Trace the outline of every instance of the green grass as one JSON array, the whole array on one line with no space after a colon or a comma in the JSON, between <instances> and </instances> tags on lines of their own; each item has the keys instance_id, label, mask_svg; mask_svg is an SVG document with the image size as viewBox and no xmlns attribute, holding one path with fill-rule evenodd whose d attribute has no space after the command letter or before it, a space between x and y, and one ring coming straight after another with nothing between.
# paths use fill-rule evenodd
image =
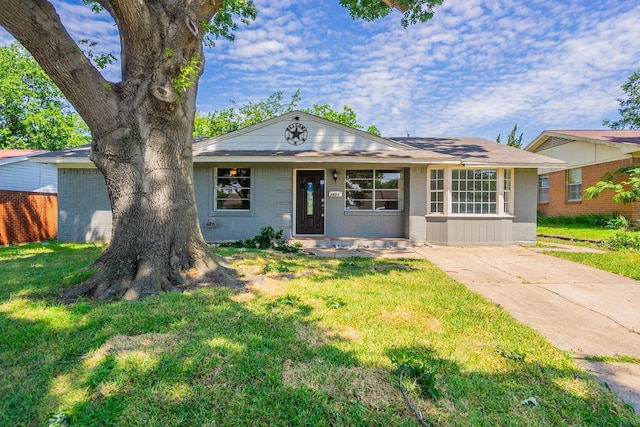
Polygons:
<instances>
[{"instance_id":1,"label":"green grass","mask_svg":"<svg viewBox=\"0 0 640 427\"><path fill-rule=\"evenodd\" d=\"M547 252L554 256L576 262L594 267L599 269L628 277L636 280L640 280L640 252L625 250L601 253L579 253L556 251Z\"/></svg>"},{"instance_id":2,"label":"green grass","mask_svg":"<svg viewBox=\"0 0 640 427\"><path fill-rule=\"evenodd\" d=\"M516 426L640 425L640 418L563 353L549 345L540 334L516 322L501 308L473 293L424 260L329 259L225 248L219 252L246 274L247 286L239 290L209 287L151 297L139 302L100 303L86 300L65 307L56 300L59 293L88 275L77 270L98 256L102 247L90 245L37 244L0 249L0 426L44 426L55 415L60 425L79 426L336 426L414 426L418 423L401 395L396 364L402 363L405 372L419 372L429 391L410 395L429 423L439 426L511 425Z\"/></svg>"},{"instance_id":3,"label":"green grass","mask_svg":"<svg viewBox=\"0 0 640 427\"><path fill-rule=\"evenodd\" d=\"M614 230L585 224L567 224L555 226L537 225L537 235L546 237L539 238L540 245L544 246L545 242L560 242L567 243L567 239L578 245L584 245L605 250L603 253L589 253L560 251L555 249L545 252L551 255L590 266L634 279L640 281L640 251L634 250L623 250L607 251L603 243L622 232L618 230ZM630 236L637 236L640 231L625 231ZM557 240L553 238L560 238L564 240ZM591 242L586 244L584 240Z\"/></svg>"},{"instance_id":4,"label":"green grass","mask_svg":"<svg viewBox=\"0 0 640 427\"><path fill-rule=\"evenodd\" d=\"M552 236L572 240L584 240L598 242L612 237L621 231L620 230L604 228L586 224L560 224L556 225L546 224L537 226L537 235L548 236Z\"/></svg>"},{"instance_id":5,"label":"green grass","mask_svg":"<svg viewBox=\"0 0 640 427\"><path fill-rule=\"evenodd\" d=\"M617 355L619 356L590 356L585 358L586 360L598 362L611 363L625 363L640 364L640 358L633 357L629 356L623 356Z\"/></svg>"}]
</instances>

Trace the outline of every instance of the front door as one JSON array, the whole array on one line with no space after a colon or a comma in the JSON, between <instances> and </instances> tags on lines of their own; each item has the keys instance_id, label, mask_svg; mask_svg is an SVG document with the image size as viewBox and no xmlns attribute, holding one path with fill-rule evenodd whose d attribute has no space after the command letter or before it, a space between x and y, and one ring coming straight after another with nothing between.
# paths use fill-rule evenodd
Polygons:
<instances>
[{"instance_id":1,"label":"front door","mask_svg":"<svg viewBox=\"0 0 640 427\"><path fill-rule=\"evenodd\" d=\"M307 234L324 234L324 171L320 170L300 170L296 172L296 234L300 235Z\"/></svg>"}]
</instances>

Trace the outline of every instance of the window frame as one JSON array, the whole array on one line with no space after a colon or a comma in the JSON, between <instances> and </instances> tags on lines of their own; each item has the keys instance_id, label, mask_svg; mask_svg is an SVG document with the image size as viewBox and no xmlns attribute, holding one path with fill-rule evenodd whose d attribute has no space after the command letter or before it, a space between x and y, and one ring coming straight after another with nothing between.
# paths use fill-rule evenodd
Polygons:
<instances>
[{"instance_id":1,"label":"window frame","mask_svg":"<svg viewBox=\"0 0 640 427\"><path fill-rule=\"evenodd\" d=\"M549 174L544 174L546 175L539 175L538 178L538 203L549 203ZM546 200L542 199L541 195L542 190L546 190ZM546 182L546 186L543 186L542 183L544 181Z\"/></svg>"},{"instance_id":2,"label":"window frame","mask_svg":"<svg viewBox=\"0 0 640 427\"><path fill-rule=\"evenodd\" d=\"M374 169L369 168L365 169L345 169L344 195L345 194L343 207L343 211L352 213L357 212L404 212L404 188L405 170L401 168L386 168ZM397 188L377 188L375 183L379 180L375 174L380 173L399 173ZM349 197L350 192L352 193L358 190L348 185L354 181L365 183L371 183L358 191L365 193L371 193L371 198L354 199ZM371 205L371 209L351 209L349 206L350 200L353 204L355 200L370 201ZM397 203L397 209L376 208L377 203L384 200ZM397 198L393 199L389 199L385 197L380 198L376 197L378 193L382 194L382 190L393 191L397 193ZM357 174L365 174L370 173L371 177L362 176L354 178L350 178L350 173Z\"/></svg>"},{"instance_id":3,"label":"window frame","mask_svg":"<svg viewBox=\"0 0 640 427\"><path fill-rule=\"evenodd\" d=\"M451 182L451 213L454 215L499 215L498 184L500 181L497 169L453 168Z\"/></svg>"},{"instance_id":4,"label":"window frame","mask_svg":"<svg viewBox=\"0 0 640 427\"><path fill-rule=\"evenodd\" d=\"M582 168L574 168L566 170L566 202L580 202L582 199ZM572 171L573 173L577 172L579 175L579 181L574 182L570 182ZM576 194L576 189L578 189L577 192L577 198L575 198Z\"/></svg>"},{"instance_id":5,"label":"window frame","mask_svg":"<svg viewBox=\"0 0 640 427\"><path fill-rule=\"evenodd\" d=\"M428 214L435 214L444 215L446 211L447 201L447 193L446 172L444 168L435 168L429 169L428 190ZM434 176L434 172L438 175L440 176ZM435 201L434 196L436 196Z\"/></svg>"},{"instance_id":6,"label":"window frame","mask_svg":"<svg viewBox=\"0 0 640 427\"><path fill-rule=\"evenodd\" d=\"M505 215L514 215L514 192L513 181L515 173L512 169L501 169L502 173L502 191L498 188L499 193L498 196L498 200L500 200L500 194L502 194L502 213ZM500 170L498 170L498 176L500 176Z\"/></svg>"},{"instance_id":7,"label":"window frame","mask_svg":"<svg viewBox=\"0 0 640 427\"><path fill-rule=\"evenodd\" d=\"M220 213L237 213L239 214L252 212L254 204L254 168L248 167L242 167L229 166L225 167L215 167L213 171L213 211ZM220 170L237 170L235 171L244 170L248 170L250 175L239 177L249 181L249 186L244 185L239 187L240 190L249 190L249 194L248 197L242 197L239 199L242 204L242 200L246 200L249 206L246 208L220 208L218 205L219 200L218 193L219 190L218 185L218 179L232 179L232 175L226 176L218 176Z\"/></svg>"},{"instance_id":8,"label":"window frame","mask_svg":"<svg viewBox=\"0 0 640 427\"><path fill-rule=\"evenodd\" d=\"M510 217L515 215L515 180L516 176L514 168L460 167L436 167L427 168L427 215L434 215L457 217ZM454 189L454 171L465 171L465 177L469 172L478 171L495 172L495 180L488 180L488 183L495 183L495 190L491 190L491 184L489 186L489 191L495 194L494 200L490 198L486 203L490 203L495 206L495 213L482 213L482 206L478 210L481 212L476 212L476 207L472 204L471 212L454 212ZM434 211L432 204L434 201L433 197L439 190L434 188L433 175L434 171L443 171L444 176L443 183L443 212ZM459 187L457 191L459 195L464 194L464 199L469 199L470 192L466 190L466 184L464 193L460 192Z\"/></svg>"}]
</instances>

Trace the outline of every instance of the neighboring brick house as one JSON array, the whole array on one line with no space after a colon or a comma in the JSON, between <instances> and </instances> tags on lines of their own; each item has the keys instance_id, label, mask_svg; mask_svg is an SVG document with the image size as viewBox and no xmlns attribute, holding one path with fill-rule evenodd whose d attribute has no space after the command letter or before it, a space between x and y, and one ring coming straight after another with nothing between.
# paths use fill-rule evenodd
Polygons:
<instances>
[{"instance_id":1,"label":"neighboring brick house","mask_svg":"<svg viewBox=\"0 0 640 427\"><path fill-rule=\"evenodd\" d=\"M29 162L29 158L45 152L37 150L0 150L0 245L46 240L57 236L57 171L56 166Z\"/></svg>"},{"instance_id":2,"label":"neighboring brick house","mask_svg":"<svg viewBox=\"0 0 640 427\"><path fill-rule=\"evenodd\" d=\"M640 165L640 130L606 130L546 130L530 143L525 150L565 161L567 166L560 168L540 168L538 174L538 212L544 216L572 216L584 214L620 214L634 221L640 220L640 203L621 204L612 202L613 191L604 192L592 200L586 200L582 198L585 190L596 183L608 172L613 172L625 166Z\"/></svg>"}]
</instances>

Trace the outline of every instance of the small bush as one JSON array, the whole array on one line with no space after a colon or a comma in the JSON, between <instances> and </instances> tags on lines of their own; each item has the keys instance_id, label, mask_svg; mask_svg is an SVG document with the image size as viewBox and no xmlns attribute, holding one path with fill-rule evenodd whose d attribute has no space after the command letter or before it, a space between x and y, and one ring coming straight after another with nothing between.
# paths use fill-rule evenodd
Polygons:
<instances>
[{"instance_id":1,"label":"small bush","mask_svg":"<svg viewBox=\"0 0 640 427\"><path fill-rule=\"evenodd\" d=\"M341 297L340 297L333 295L330 295L322 297L325 301L326 302L326 306L331 309L337 309L347 304L346 303Z\"/></svg>"},{"instance_id":2,"label":"small bush","mask_svg":"<svg viewBox=\"0 0 640 427\"><path fill-rule=\"evenodd\" d=\"M624 232L620 232L611 237L607 239L603 242L606 247L611 250L640 250L640 234L636 233Z\"/></svg>"},{"instance_id":3,"label":"small bush","mask_svg":"<svg viewBox=\"0 0 640 427\"><path fill-rule=\"evenodd\" d=\"M283 234L283 230L275 231L271 225L261 228L260 233L256 236L243 241L230 242L221 244L222 247L246 248L259 249L272 249L286 253L295 253L299 251L301 244L290 245L282 238Z\"/></svg>"},{"instance_id":4,"label":"small bush","mask_svg":"<svg viewBox=\"0 0 640 427\"><path fill-rule=\"evenodd\" d=\"M619 215L615 215L605 220L604 225L605 228L616 229L625 229L629 228L629 221L626 217Z\"/></svg>"},{"instance_id":5,"label":"small bush","mask_svg":"<svg viewBox=\"0 0 640 427\"><path fill-rule=\"evenodd\" d=\"M396 365L396 374L400 376L400 386L405 390L409 392L415 392L423 397L438 400L439 394L435 387L436 377L434 372L430 370L420 358L412 354L406 353L400 356L392 358L392 362Z\"/></svg>"},{"instance_id":6,"label":"small bush","mask_svg":"<svg viewBox=\"0 0 640 427\"><path fill-rule=\"evenodd\" d=\"M290 270L287 266L279 262L274 262L264 265L262 270L264 274L271 273L278 273L289 272Z\"/></svg>"},{"instance_id":7,"label":"small bush","mask_svg":"<svg viewBox=\"0 0 640 427\"><path fill-rule=\"evenodd\" d=\"M580 224L613 229L626 229L629 225L629 220L625 217L615 213L611 215L597 214L587 214L572 216L552 216L546 217L542 216L538 216L538 224L543 225L580 225Z\"/></svg>"}]
</instances>

